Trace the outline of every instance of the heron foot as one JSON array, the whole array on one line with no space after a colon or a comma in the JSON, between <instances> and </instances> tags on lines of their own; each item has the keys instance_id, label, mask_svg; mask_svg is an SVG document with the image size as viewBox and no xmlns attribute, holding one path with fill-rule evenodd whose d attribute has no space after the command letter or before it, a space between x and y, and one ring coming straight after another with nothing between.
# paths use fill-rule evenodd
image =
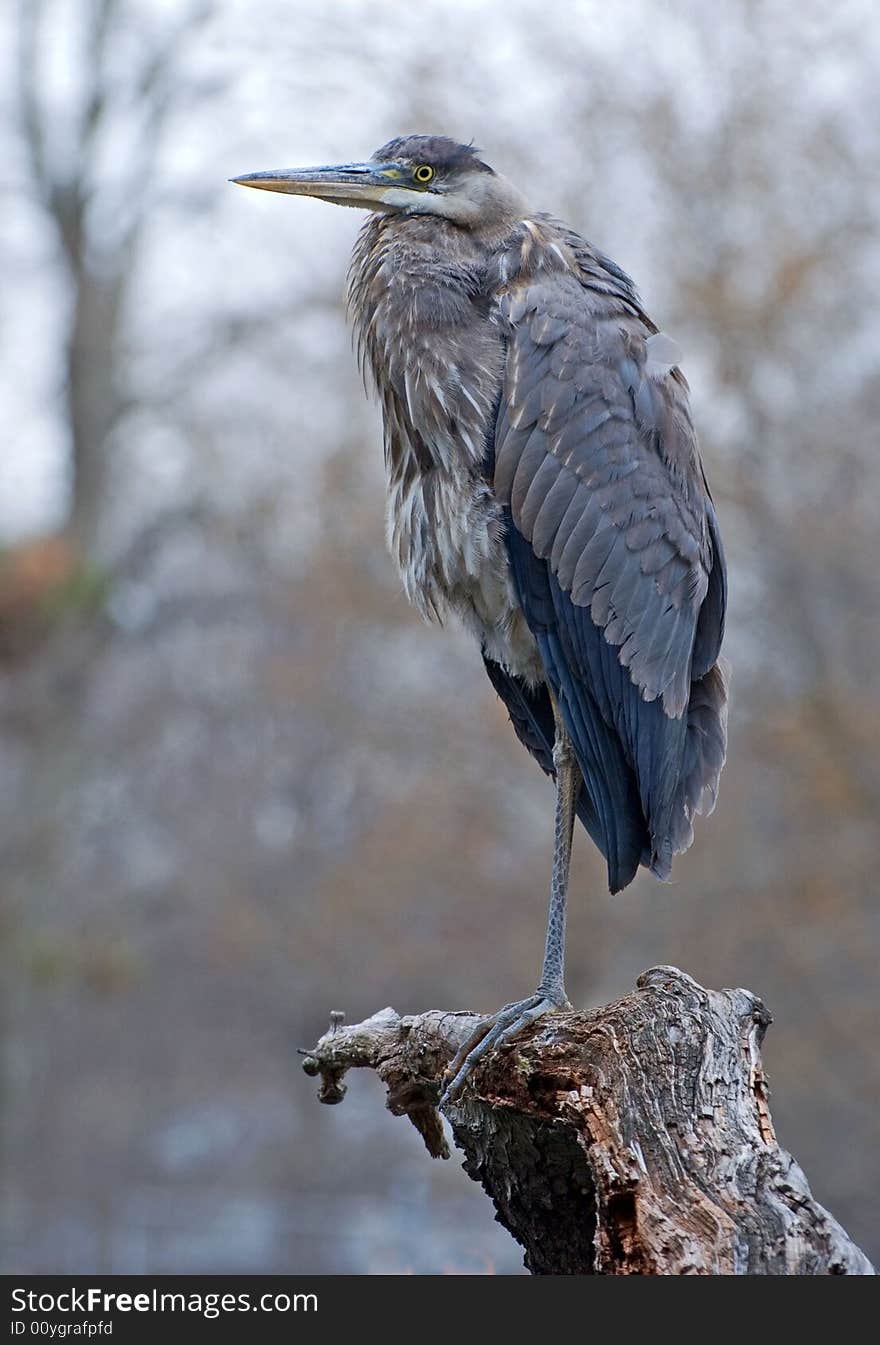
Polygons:
<instances>
[{"instance_id":1,"label":"heron foot","mask_svg":"<svg viewBox=\"0 0 880 1345\"><path fill-rule=\"evenodd\" d=\"M448 1067L444 1076L444 1088L438 1106L441 1110L458 1098L467 1079L477 1064L493 1050L508 1043L527 1027L545 1015L572 1008L563 990L557 993L540 989L526 999L506 1005L496 1013L486 1017L463 1044Z\"/></svg>"}]
</instances>

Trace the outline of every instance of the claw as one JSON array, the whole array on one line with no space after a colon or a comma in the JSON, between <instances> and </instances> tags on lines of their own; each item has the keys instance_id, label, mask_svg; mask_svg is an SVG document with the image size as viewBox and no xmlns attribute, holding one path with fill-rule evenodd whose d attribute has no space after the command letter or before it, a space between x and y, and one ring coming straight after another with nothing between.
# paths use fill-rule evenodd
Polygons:
<instances>
[{"instance_id":1,"label":"claw","mask_svg":"<svg viewBox=\"0 0 880 1345\"><path fill-rule=\"evenodd\" d=\"M534 1022L547 1014L569 1007L564 995L560 1002L539 991L526 999L504 1006L498 1013L488 1016L462 1045L447 1069L445 1077L446 1083L438 1105L441 1111L459 1096L464 1084L476 1065L495 1048L506 1044Z\"/></svg>"}]
</instances>

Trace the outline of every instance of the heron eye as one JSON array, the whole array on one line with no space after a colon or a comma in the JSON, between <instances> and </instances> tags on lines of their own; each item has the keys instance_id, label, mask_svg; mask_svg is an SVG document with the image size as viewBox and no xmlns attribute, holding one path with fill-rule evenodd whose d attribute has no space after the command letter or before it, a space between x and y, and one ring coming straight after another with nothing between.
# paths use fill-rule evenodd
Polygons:
<instances>
[{"instance_id":1,"label":"heron eye","mask_svg":"<svg viewBox=\"0 0 880 1345\"><path fill-rule=\"evenodd\" d=\"M435 170L429 165L420 165L414 169L414 176L417 181L421 183L427 183L432 180L435 174Z\"/></svg>"}]
</instances>

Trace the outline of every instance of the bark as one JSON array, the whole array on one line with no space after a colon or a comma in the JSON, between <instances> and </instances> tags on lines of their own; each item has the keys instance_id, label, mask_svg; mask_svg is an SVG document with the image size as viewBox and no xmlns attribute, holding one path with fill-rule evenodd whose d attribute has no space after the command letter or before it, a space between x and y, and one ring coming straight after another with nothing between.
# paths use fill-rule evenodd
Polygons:
<instances>
[{"instance_id":1,"label":"bark","mask_svg":"<svg viewBox=\"0 0 880 1345\"><path fill-rule=\"evenodd\" d=\"M642 974L633 993L602 1009L547 1017L481 1063L447 1117L468 1174L485 1187L501 1222L525 1248L525 1266L535 1274L873 1274L870 1263L832 1216L814 1200L801 1168L776 1142L759 1048L771 1017L760 1001L745 989L708 991L676 968L658 967ZM480 1019L475 1014L435 1011L403 1018L389 1008L356 1026L343 1026L339 1014L303 1064L307 1073L321 1076L320 1101L337 1104L345 1096L344 1073L355 1066L374 1069L386 1085L389 1110L413 1121L433 1157L450 1157L437 1102L444 1067Z\"/></svg>"}]
</instances>

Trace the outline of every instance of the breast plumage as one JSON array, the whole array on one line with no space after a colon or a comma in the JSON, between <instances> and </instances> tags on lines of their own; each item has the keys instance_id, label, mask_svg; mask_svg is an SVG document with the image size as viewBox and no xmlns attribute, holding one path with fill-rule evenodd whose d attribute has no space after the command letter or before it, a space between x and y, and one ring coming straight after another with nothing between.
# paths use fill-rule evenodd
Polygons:
<instances>
[{"instance_id":1,"label":"breast plumage","mask_svg":"<svg viewBox=\"0 0 880 1345\"><path fill-rule=\"evenodd\" d=\"M411 219L403 230L395 219L371 219L360 238L352 268L351 309L358 315L356 328L362 364L381 390L387 487L387 540L409 599L426 620L442 620L452 612L472 631L488 656L532 685L542 677L534 638L526 623L511 580L504 539L503 511L491 484L492 437L506 346L501 328L487 319L492 298L487 291L488 278L479 258L463 257L455 268L438 269L436 226L429 233ZM403 347L397 337L403 324L410 340Z\"/></svg>"}]
</instances>

